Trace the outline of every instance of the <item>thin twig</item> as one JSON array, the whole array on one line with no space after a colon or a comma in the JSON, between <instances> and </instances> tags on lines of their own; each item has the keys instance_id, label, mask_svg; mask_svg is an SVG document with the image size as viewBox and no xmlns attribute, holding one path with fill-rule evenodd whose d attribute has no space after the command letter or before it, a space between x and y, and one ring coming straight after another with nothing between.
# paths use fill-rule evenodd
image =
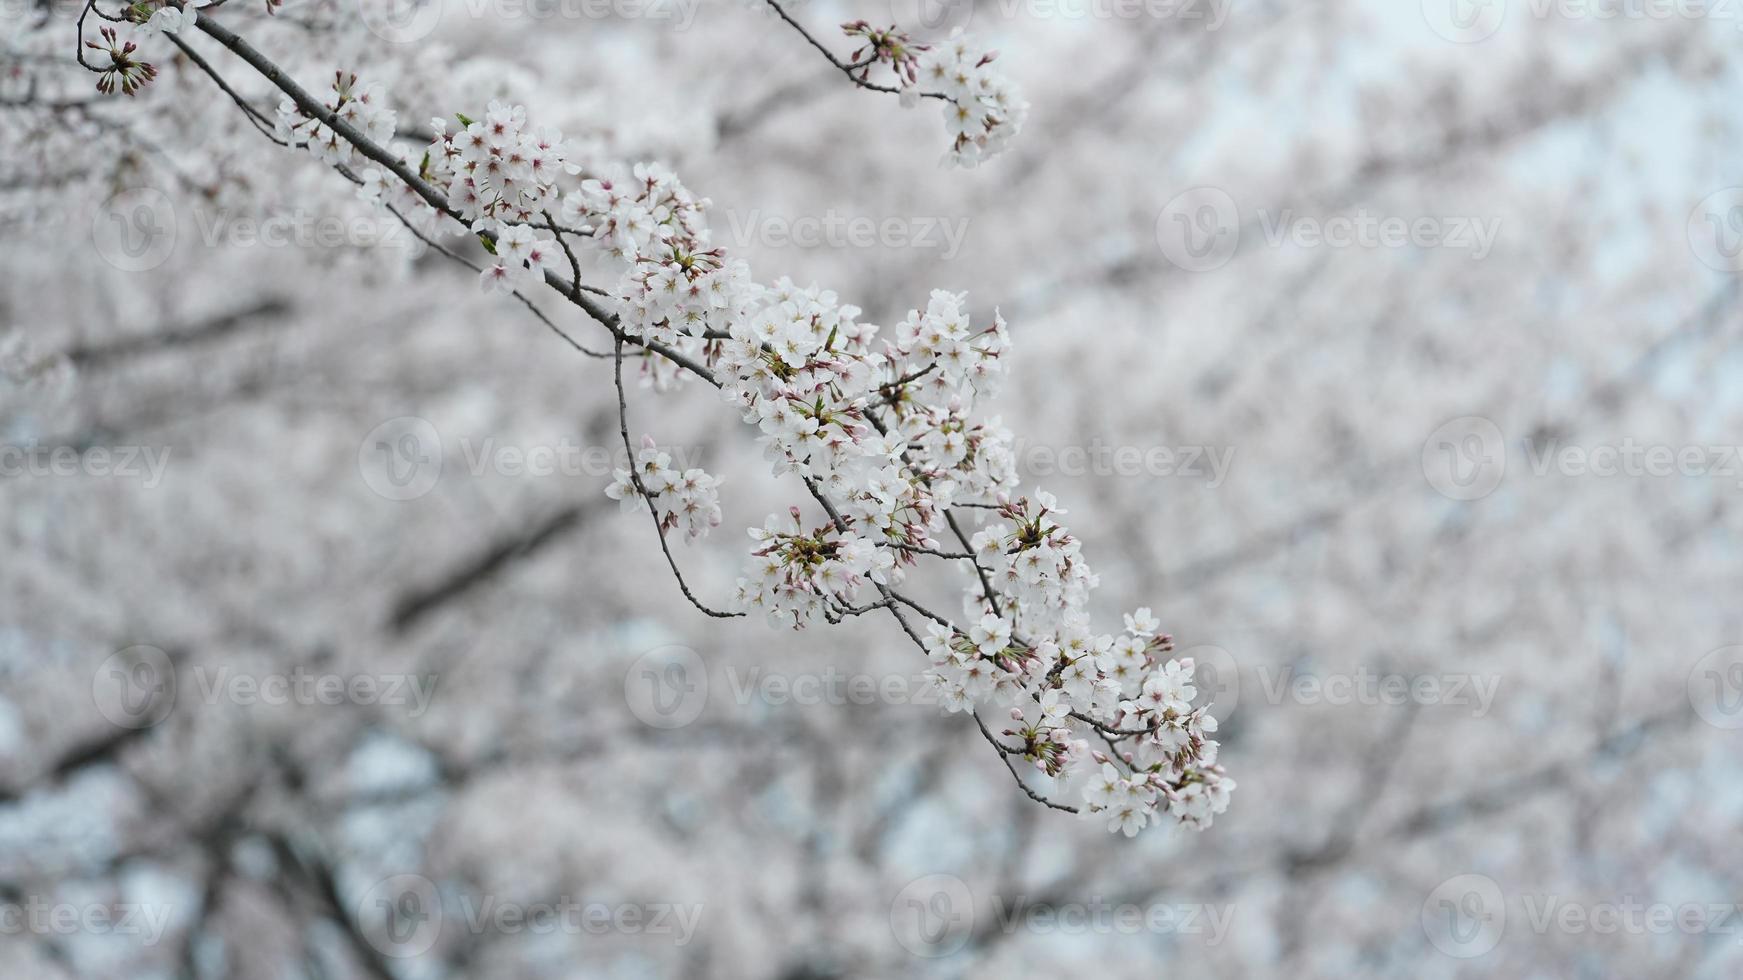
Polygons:
<instances>
[{"instance_id":1,"label":"thin twig","mask_svg":"<svg viewBox=\"0 0 1743 980\"><path fill-rule=\"evenodd\" d=\"M836 68L844 73L855 85L868 90L891 94L901 94L901 88L872 82L854 73L857 69L868 69L871 63L850 64L841 60L786 11L778 0L766 0L776 13L799 33ZM922 92L921 97L950 101L950 97L942 92Z\"/></svg>"},{"instance_id":2,"label":"thin twig","mask_svg":"<svg viewBox=\"0 0 1743 980\"><path fill-rule=\"evenodd\" d=\"M653 507L653 498L642 482L628 433L626 396L622 378L623 341L620 337L614 343L614 380L617 392L620 433L629 463L628 470L633 486L646 505L655 525L660 546L683 594L694 606L707 615L716 618L735 618L745 616L745 612L723 612L712 609L700 602L685 582L666 541L666 528Z\"/></svg>"}]
</instances>

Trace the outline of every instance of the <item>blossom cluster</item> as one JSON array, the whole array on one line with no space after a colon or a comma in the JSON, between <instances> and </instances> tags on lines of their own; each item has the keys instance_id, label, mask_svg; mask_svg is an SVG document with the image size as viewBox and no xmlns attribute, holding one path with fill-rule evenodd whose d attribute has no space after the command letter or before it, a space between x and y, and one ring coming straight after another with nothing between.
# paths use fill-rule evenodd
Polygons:
<instances>
[{"instance_id":1,"label":"blossom cluster","mask_svg":"<svg viewBox=\"0 0 1743 980\"><path fill-rule=\"evenodd\" d=\"M987 525L976 534L971 543L978 562L988 568L1005 593L1017 599L1024 612L1025 626L1050 629L1058 627L1070 612L1081 608L1098 579L1081 556L1081 545L1056 519L1066 513L1051 494L1038 490L1034 503L1025 498L1004 503L997 512L1003 520Z\"/></svg>"},{"instance_id":2,"label":"blossom cluster","mask_svg":"<svg viewBox=\"0 0 1743 980\"><path fill-rule=\"evenodd\" d=\"M884 340L878 326L860 322L858 307L841 303L833 291L799 286L784 278L755 294L749 315L731 325L717 349L723 396L740 409L746 422L758 426L765 455L775 473L798 473L831 502L833 522L893 553L872 580L897 585L916 556L939 549L950 506L1015 485L1008 430L970 421L965 415L979 390L990 390L1008 340L1002 317L980 331L973 328L962 295L935 290L925 312L915 310ZM806 566L803 553L776 552L790 563L774 570L764 562L740 589L776 620L800 625L824 607L812 598L838 594L834 583L813 577L830 566ZM840 601L851 606L852 591Z\"/></svg>"},{"instance_id":3,"label":"blossom cluster","mask_svg":"<svg viewBox=\"0 0 1743 980\"><path fill-rule=\"evenodd\" d=\"M376 144L386 143L394 136L398 114L389 107L381 86L375 82L360 82L356 74L340 70L335 72L331 86L333 98L323 104L339 119L360 131ZM275 118L275 128L278 138L290 143L305 145L320 162L344 166L353 161L353 145L319 119L306 115L288 95L279 104Z\"/></svg>"},{"instance_id":4,"label":"blossom cluster","mask_svg":"<svg viewBox=\"0 0 1743 980\"><path fill-rule=\"evenodd\" d=\"M658 164L639 163L626 173L582 181L580 188L565 197L561 214L565 222L587 225L594 241L610 256L626 263L617 290L624 326L643 338L693 351L696 345L689 339L724 330L745 312L755 294L744 262L725 260L723 250L711 245L704 215L709 202L691 195L670 170Z\"/></svg>"},{"instance_id":5,"label":"blossom cluster","mask_svg":"<svg viewBox=\"0 0 1743 980\"><path fill-rule=\"evenodd\" d=\"M420 167L420 177L446 191L449 206L478 231L487 232L507 227L510 223L530 224L558 202L556 183L559 174L580 172L568 159L570 151L560 131L547 125L528 131L525 108L491 101L482 120L456 115L463 129L449 133L446 119L434 118L429 122L435 136Z\"/></svg>"},{"instance_id":6,"label":"blossom cluster","mask_svg":"<svg viewBox=\"0 0 1743 980\"><path fill-rule=\"evenodd\" d=\"M1001 606L1015 617L987 612L965 632L952 626L930 626L926 646L932 665L926 675L947 711L969 711L986 702L1009 709L1013 724L1001 733L1016 738L1023 758L1051 777L1069 775L1094 761L1102 767L1084 790L1083 816L1107 818L1110 830L1131 833L1168 817L1193 828L1208 827L1216 814L1225 811L1235 785L1216 763L1218 744L1207 736L1218 728L1206 705L1194 706L1193 660L1167 658L1173 647L1171 637L1155 633L1157 624L1147 608L1126 617L1126 630L1118 636L1094 634L1080 608L1065 614L1058 629L1024 637L1012 623L1027 616L1027 607L1008 591ZM1118 753L1123 769L1102 753L1090 751L1086 734L1123 747Z\"/></svg>"},{"instance_id":7,"label":"blossom cluster","mask_svg":"<svg viewBox=\"0 0 1743 980\"><path fill-rule=\"evenodd\" d=\"M894 559L888 550L878 548L874 540L861 536L831 521L808 529L797 506L780 515L770 515L763 526L750 528L749 535L756 544L751 564L738 586L737 601L744 607L765 612L772 624L800 625L819 612L845 613L852 610L861 591L867 584L888 585L893 579Z\"/></svg>"},{"instance_id":8,"label":"blossom cluster","mask_svg":"<svg viewBox=\"0 0 1743 980\"><path fill-rule=\"evenodd\" d=\"M641 447L633 463L634 471L616 468L613 481L605 492L608 496L619 501L625 511L653 509L659 520L662 531L680 530L690 539L701 538L723 521L718 492L720 480L699 468L680 469L673 466L671 454L658 448L651 436L643 436Z\"/></svg>"},{"instance_id":9,"label":"blossom cluster","mask_svg":"<svg viewBox=\"0 0 1743 980\"><path fill-rule=\"evenodd\" d=\"M97 68L99 76L96 85L98 92L111 96L118 90L128 96L134 95L157 75L156 67L139 56L137 43L131 39L121 40L116 29L103 25L98 32L102 41L90 40L84 42L85 47L107 57L110 62Z\"/></svg>"},{"instance_id":10,"label":"blossom cluster","mask_svg":"<svg viewBox=\"0 0 1743 980\"><path fill-rule=\"evenodd\" d=\"M864 70L878 63L887 65L897 79L903 106L916 107L924 95L940 98L944 103L944 121L952 143L942 162L969 169L1003 151L1021 129L1030 107L1013 81L991 67L999 53L983 50L957 27L942 45L919 44L897 27L878 29L861 19L843 24L843 32L864 42L852 55L852 70Z\"/></svg>"},{"instance_id":11,"label":"blossom cluster","mask_svg":"<svg viewBox=\"0 0 1743 980\"><path fill-rule=\"evenodd\" d=\"M116 28L104 25L99 28L99 40L83 40L83 47L108 58L108 63L87 66L99 76L95 87L101 94L112 95L118 91L131 97L157 76L156 66L142 59L137 41L131 38L123 39ZM151 37L161 33L176 33L193 28L197 21L197 13L192 0L180 4L164 0L140 0L123 9L119 19L133 25L133 33L140 38Z\"/></svg>"},{"instance_id":12,"label":"blossom cluster","mask_svg":"<svg viewBox=\"0 0 1743 980\"><path fill-rule=\"evenodd\" d=\"M920 57L920 84L939 90L948 98L944 112L946 128L953 140L944 161L969 169L1003 151L1021 129L1030 107L1013 80L990 67L998 52L985 52L957 28L945 43L927 49ZM911 105L917 97L909 93L904 99Z\"/></svg>"}]
</instances>

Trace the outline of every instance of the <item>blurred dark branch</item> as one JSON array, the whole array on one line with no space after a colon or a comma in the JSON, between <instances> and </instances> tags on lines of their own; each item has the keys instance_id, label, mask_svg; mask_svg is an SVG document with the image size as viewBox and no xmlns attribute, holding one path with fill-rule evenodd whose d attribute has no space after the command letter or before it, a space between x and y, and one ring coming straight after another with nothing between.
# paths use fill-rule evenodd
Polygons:
<instances>
[{"instance_id":1,"label":"blurred dark branch","mask_svg":"<svg viewBox=\"0 0 1743 980\"><path fill-rule=\"evenodd\" d=\"M227 338L259 320L283 315L291 311L292 306L285 298L273 296L261 299L247 306L217 315L191 325L172 327L142 335L96 344L86 344L68 350L65 355L78 370L86 371L109 366L114 361Z\"/></svg>"},{"instance_id":2,"label":"blurred dark branch","mask_svg":"<svg viewBox=\"0 0 1743 980\"><path fill-rule=\"evenodd\" d=\"M1274 202L1298 201L1318 208L1298 208L1305 214L1317 209L1332 213L1355 205L1372 196L1376 186L1392 180L1468 165L1470 158L1500 150L1552 125L1595 114L1616 101L1628 86L1649 77L1658 65L1700 55L1701 48L1693 42L1700 24L1693 24L1667 42L1658 37L1624 49L1619 55L1562 84L1544 80L1542 67L1529 67L1504 91L1530 94L1526 98L1497 100L1506 109L1477 119L1451 122L1434 137L1412 141L1410 150L1372 153L1358 164L1347 180L1298 193L1302 180L1297 172L1288 171L1280 191L1268 195ZM1067 301L1106 285L1125 285L1139 281L1157 283L1196 276L1167 262L1157 262L1153 246L1137 249L1088 268L1066 268L1056 279L1031 287L1020 301L1008 315L1014 320L1041 320ZM1263 238L1263 221L1257 212L1245 218L1236 230L1236 241L1254 241ZM1417 107L1415 114L1429 119L1443 114L1434 103ZM1232 261L1238 261L1246 250L1237 248Z\"/></svg>"},{"instance_id":3,"label":"blurred dark branch","mask_svg":"<svg viewBox=\"0 0 1743 980\"><path fill-rule=\"evenodd\" d=\"M1239 545L1193 561L1173 571L1163 573L1162 580L1174 589L1192 589L1206 584L1234 569L1285 553L1303 539L1338 526L1348 514L1358 506L1404 483L1377 478L1387 472L1412 472L1417 463L1413 452L1377 466L1340 506L1315 509L1282 526L1249 534ZM1578 404L1601 415L1615 415L1630 399L1646 389L1641 382L1667 350L1686 343L1721 335L1721 327L1734 320L1742 288L1736 278L1728 278L1683 319L1649 344L1618 373L1589 387ZM1566 437L1573 432L1572 424L1555 424L1553 433ZM1545 421L1538 428L1548 431L1553 424Z\"/></svg>"},{"instance_id":4,"label":"blurred dark branch","mask_svg":"<svg viewBox=\"0 0 1743 980\"><path fill-rule=\"evenodd\" d=\"M70 777L91 767L115 762L128 747L156 731L155 724L132 729L110 724L109 730L98 736L77 742L21 786L0 786L0 805L15 803L30 793L57 785ZM167 655L172 666L179 667L185 655L181 650L169 650Z\"/></svg>"},{"instance_id":5,"label":"blurred dark branch","mask_svg":"<svg viewBox=\"0 0 1743 980\"><path fill-rule=\"evenodd\" d=\"M1666 40L1654 37L1622 48L1616 56L1568 84L1542 90L1542 65L1528 65L1506 92L1543 92L1535 98L1498 100L1504 112L1449 125L1435 142L1425 142L1398 153L1372 155L1358 167L1344 193L1357 194L1364 185L1400 175L1435 170L1458 163L1461 157L1490 152L1556 123L1596 113L1615 103L1624 89L1666 62L1673 64L1685 56L1699 56L1702 50L1695 42L1702 25L1693 21Z\"/></svg>"},{"instance_id":6,"label":"blurred dark branch","mask_svg":"<svg viewBox=\"0 0 1743 980\"><path fill-rule=\"evenodd\" d=\"M1362 823L1378 801L1395 770L1409 736L1418 718L1419 705L1410 701L1397 718L1370 747L1355 790L1346 804L1345 812L1332 822L1335 832L1321 846L1308 850L1293 850L1284 856L1285 874L1293 878L1341 861L1350 853L1359 837Z\"/></svg>"},{"instance_id":7,"label":"blurred dark branch","mask_svg":"<svg viewBox=\"0 0 1743 980\"><path fill-rule=\"evenodd\" d=\"M1246 536L1241 543L1225 550L1191 562L1173 571L1164 573L1161 580L1171 588L1189 588L1235 568L1263 560L1292 547L1305 538L1337 526L1345 518L1346 509L1328 507L1311 511L1282 526L1255 532Z\"/></svg>"},{"instance_id":8,"label":"blurred dark branch","mask_svg":"<svg viewBox=\"0 0 1743 980\"><path fill-rule=\"evenodd\" d=\"M151 728L118 730L99 738L78 743L53 762L33 780L19 787L0 787L0 804L15 803L32 792L48 788L63 781L89 767L112 762L130 745L151 733Z\"/></svg>"},{"instance_id":9,"label":"blurred dark branch","mask_svg":"<svg viewBox=\"0 0 1743 980\"><path fill-rule=\"evenodd\" d=\"M430 613L487 584L513 563L537 554L550 544L582 525L585 517L599 505L590 500L560 509L522 531L493 542L481 553L442 575L433 582L404 593L394 602L389 624L395 633L404 633Z\"/></svg>"},{"instance_id":10,"label":"blurred dark branch","mask_svg":"<svg viewBox=\"0 0 1743 980\"><path fill-rule=\"evenodd\" d=\"M321 915L338 926L357 963L367 975L378 980L395 980L391 965L363 934L341 898L335 872L323 859L293 845L283 833L271 832L266 838L287 878L286 886L292 886L316 901Z\"/></svg>"},{"instance_id":11,"label":"blurred dark branch","mask_svg":"<svg viewBox=\"0 0 1743 980\"><path fill-rule=\"evenodd\" d=\"M790 82L771 89L755 101L740 109L724 111L716 118L716 145L723 145L750 133L777 113L790 110L820 98L825 90L812 82Z\"/></svg>"},{"instance_id":12,"label":"blurred dark branch","mask_svg":"<svg viewBox=\"0 0 1743 980\"><path fill-rule=\"evenodd\" d=\"M1626 759L1647 746L1653 736L1687 727L1697 718L1689 705L1685 704L1648 716L1601 739L1585 753L1512 776L1446 801L1420 807L1385 831L1385 837L1397 840L1438 833L1463 823L1507 811L1529 800L1566 787L1575 777L1599 763Z\"/></svg>"}]
</instances>

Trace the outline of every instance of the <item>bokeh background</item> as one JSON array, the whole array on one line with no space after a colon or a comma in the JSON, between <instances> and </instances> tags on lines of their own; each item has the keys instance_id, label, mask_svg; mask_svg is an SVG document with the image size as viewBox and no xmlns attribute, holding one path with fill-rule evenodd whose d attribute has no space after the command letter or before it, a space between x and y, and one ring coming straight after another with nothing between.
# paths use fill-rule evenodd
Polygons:
<instances>
[{"instance_id":1,"label":"bokeh background","mask_svg":"<svg viewBox=\"0 0 1743 980\"><path fill-rule=\"evenodd\" d=\"M580 357L515 304L381 220L330 169L264 141L207 78L157 40L158 81L132 101L96 100L71 60L77 7L9 0L0 39L0 975L37 978L855 977L938 976L1734 977L1743 967L1743 805L1742 324L1743 140L1738 121L1743 10L1724 4L1376 0L792 4L791 14L843 57L842 20L897 21L928 37L958 23L993 46L1034 107L1013 149L973 172L937 168L946 141L935 110L857 89L757 3L445 1L423 6L288 0L275 15L238 0L213 13L315 90L339 66L384 82L405 131L507 97L582 142L589 160L661 159L711 201L716 242L748 258L758 279L821 283L889 325L937 288L968 291L977 320L1001 309L1016 339L1012 375L994 410L1017 435L1023 481L1057 493L1101 578L1099 617L1148 605L1201 667L1237 793L1210 831L1117 836L1027 800L963 715L945 715L919 692L923 658L883 619L794 633L704 618L682 599L646 525L602 495L618 445L609 363ZM630 421L724 478L725 527L676 555L699 594L725 603L747 548L740 529L794 501L730 409L705 390L636 391ZM187 42L269 112L268 87L203 36ZM559 324L598 347L605 333L555 298L538 300Z\"/></svg>"}]
</instances>

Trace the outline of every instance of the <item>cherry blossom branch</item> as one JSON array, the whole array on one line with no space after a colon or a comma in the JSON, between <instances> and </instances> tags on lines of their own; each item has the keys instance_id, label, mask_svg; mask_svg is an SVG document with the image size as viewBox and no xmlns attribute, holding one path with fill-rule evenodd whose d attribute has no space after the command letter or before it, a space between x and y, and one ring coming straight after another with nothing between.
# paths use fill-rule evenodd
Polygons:
<instances>
[{"instance_id":1,"label":"cherry blossom branch","mask_svg":"<svg viewBox=\"0 0 1743 980\"><path fill-rule=\"evenodd\" d=\"M922 99L936 99L946 103L945 123L953 141L942 162L970 168L1002 151L1022 126L1029 107L1015 84L989 67L999 52L983 51L957 32L938 46L919 43L895 26L878 30L862 19L842 24L845 34L865 41L852 62L840 59L785 10L779 0L766 0L776 13L860 89L898 95L904 107L916 107ZM867 78L873 65L886 64L900 83L899 87L872 82ZM924 91L919 88L922 79L934 88Z\"/></svg>"},{"instance_id":2,"label":"cherry blossom branch","mask_svg":"<svg viewBox=\"0 0 1743 980\"><path fill-rule=\"evenodd\" d=\"M190 61L213 81L243 112L246 119L264 136L276 144L285 147L291 147L290 142L280 139L272 130L270 124L263 114L232 88L201 55L175 34L165 33L166 38L179 49Z\"/></svg>"},{"instance_id":3,"label":"cherry blossom branch","mask_svg":"<svg viewBox=\"0 0 1743 980\"><path fill-rule=\"evenodd\" d=\"M229 49L291 99L300 111L325 125L370 160L383 166L439 212L470 228L472 224L451 207L444 196L422 179L389 151L374 142L308 92L244 39L209 17L201 17L195 26ZM580 293L588 290L569 290L555 273L547 271L545 276L548 283L621 340L654 352L717 386L710 371L686 356L662 344L629 335L620 328L617 316Z\"/></svg>"},{"instance_id":4,"label":"cherry blossom branch","mask_svg":"<svg viewBox=\"0 0 1743 980\"><path fill-rule=\"evenodd\" d=\"M591 358L602 359L611 358L611 354L594 350L581 343L554 322L520 290L515 290L512 294L514 298L523 304L530 313L553 333L578 352ZM407 230L427 246L476 273L482 273L483 269L480 265L457 253L423 233L400 211L393 205L383 205ZM361 184L361 180L342 167L335 167L355 183Z\"/></svg>"},{"instance_id":5,"label":"cherry blossom branch","mask_svg":"<svg viewBox=\"0 0 1743 980\"><path fill-rule=\"evenodd\" d=\"M923 554L943 559L958 560L974 560L975 556L971 552L955 553L899 542L889 542L886 547L917 554Z\"/></svg>"},{"instance_id":6,"label":"cherry blossom branch","mask_svg":"<svg viewBox=\"0 0 1743 980\"><path fill-rule=\"evenodd\" d=\"M207 16L196 24L288 96L274 131L295 136L432 247L472 268L479 267L434 242L383 195L383 170L404 185L394 190L413 212L475 235L497 259L479 278L486 288L511 292L552 330L584 352L516 287L539 280L605 327L610 335L620 438L632 461L607 494L651 511L661 550L686 600L710 618L740 617L703 604L685 582L666 537L680 523L695 537L721 522L714 478L699 469L676 472L650 439L638 457L630 438L622 371L625 343L642 347L750 407L830 521L825 529L807 531L795 506L790 521L752 530L769 577L757 586L740 579L740 599L798 627L815 614L832 623L883 607L934 665L928 679L944 690L949 710L968 712L1026 796L1055 810L1101 814L1129 836L1166 812L1200 828L1225 807L1232 784L1215 765L1214 719L1188 707L1192 663L1160 660L1171 647L1142 608L1121 640L1074 636L1092 574L1075 556L1078 544L1050 517L1058 503L1039 493L1039 507L1006 497L1008 484L975 445L1005 446L1011 435L971 421L965 412L1008 343L1003 319L971 335L962 296L935 291L923 323L911 312L887 358L867 353L868 332L852 323L858 308L836 305L833 292L750 286L747 266L708 243L702 203L658 165L640 165L623 185L588 179L563 205L628 267L613 294L586 286L567 234L582 234L551 215L554 166L565 162L560 134L524 136L525 108L492 104L485 123L459 117L466 131L449 135L441 125L417 171L382 146L397 122L376 87L339 72L331 105L315 98L242 38ZM965 166L998 150L1014 131L1023 107L1006 81L979 73L993 57L955 40L929 67L964 87L953 153ZM921 554L972 563L985 615L968 632L892 587ZM1019 754L1052 777L1066 774L1088 751L1066 723L1085 719L1112 751L1110 731L1141 740L1134 751L1094 757L1103 767L1083 809L1056 803L1026 785L1009 757ZM946 475L996 499L999 520L971 540L935 480ZM1018 747L997 738L972 706L995 683L1011 710ZM762 334L743 317L771 296L791 312L790 328ZM909 54L884 33L849 24L874 42L874 57L914 73ZM195 63L257 124L256 113L203 61ZM357 177L344 165L352 149L383 168ZM858 475L836 467L856 452L882 475ZM1153 718L1152 728L1125 732L1114 726L1124 717ZM945 525L964 551L944 551L932 536ZM857 606L852 597L869 579L880 601ZM932 376L927 389L949 397L925 402L909 388ZM927 638L912 628L903 606L928 620ZM525 167L531 190L509 189L516 167ZM568 263L568 279L552 268L559 247ZM532 227L551 229L557 241L536 240ZM1091 653L1118 645L1118 662ZM671 305L683 295L700 304L681 310ZM879 407L892 409L898 423L885 423ZM820 442L788 441L810 431ZM994 586L995 567L1011 588Z\"/></svg>"}]
</instances>

